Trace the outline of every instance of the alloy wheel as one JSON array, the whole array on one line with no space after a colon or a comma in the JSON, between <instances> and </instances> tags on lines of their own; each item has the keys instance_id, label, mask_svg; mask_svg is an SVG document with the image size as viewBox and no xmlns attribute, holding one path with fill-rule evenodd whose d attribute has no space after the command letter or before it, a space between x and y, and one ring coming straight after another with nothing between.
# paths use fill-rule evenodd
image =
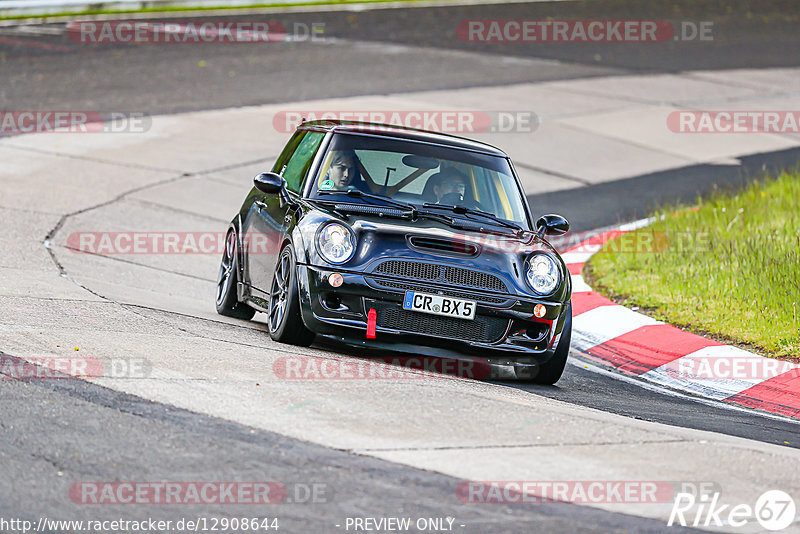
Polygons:
<instances>
[{"instance_id":1,"label":"alloy wheel","mask_svg":"<svg viewBox=\"0 0 800 534\"><path fill-rule=\"evenodd\" d=\"M227 236L225 246L218 276L216 300L217 304L221 304L228 291L232 276L236 244L235 233L231 230Z\"/></svg>"},{"instance_id":2,"label":"alloy wheel","mask_svg":"<svg viewBox=\"0 0 800 534\"><path fill-rule=\"evenodd\" d=\"M276 270L272 285L272 289L270 295L269 312L268 316L269 320L269 327L271 332L276 332L283 320L288 302L288 289L291 272L290 250L286 250L282 254Z\"/></svg>"}]
</instances>

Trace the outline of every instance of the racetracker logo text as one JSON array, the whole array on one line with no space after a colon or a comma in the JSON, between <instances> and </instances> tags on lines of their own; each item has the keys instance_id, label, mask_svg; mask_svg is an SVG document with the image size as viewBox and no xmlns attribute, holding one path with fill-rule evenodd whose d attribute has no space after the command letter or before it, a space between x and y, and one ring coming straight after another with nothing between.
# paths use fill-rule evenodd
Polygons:
<instances>
[{"instance_id":1,"label":"racetracker logo text","mask_svg":"<svg viewBox=\"0 0 800 534\"><path fill-rule=\"evenodd\" d=\"M703 252L709 250L709 234L702 232L693 233L667 232L651 230L641 230L627 233L617 232L610 233L602 248L600 243L582 247L581 252L632 254L653 254L669 252ZM483 249L517 253L529 253L535 250L532 240L499 235L479 234L459 234L454 235L452 242L457 249L467 251L472 244ZM559 250L564 251L573 248L598 235L596 232L579 232L559 239L550 239L551 244Z\"/></svg>"},{"instance_id":2,"label":"racetracker logo text","mask_svg":"<svg viewBox=\"0 0 800 534\"><path fill-rule=\"evenodd\" d=\"M709 21L696 22L692 21L683 21L675 24L665 20L463 20L457 26L456 33L459 40L467 42L531 42L554 43L618 42L633 43L647 43L673 41L712 41L713 22Z\"/></svg>"},{"instance_id":3,"label":"racetracker logo text","mask_svg":"<svg viewBox=\"0 0 800 534\"><path fill-rule=\"evenodd\" d=\"M333 120L377 123L447 133L465 134L476 133L530 133L538 129L539 119L535 113L528 111L485 111L463 110L310 110L289 110L278 112L273 119L273 126L277 132L292 133L303 121L324 120Z\"/></svg>"},{"instance_id":4,"label":"racetracker logo text","mask_svg":"<svg viewBox=\"0 0 800 534\"><path fill-rule=\"evenodd\" d=\"M316 41L324 39L324 23L293 23L289 29L282 23L274 20L262 21L160 21L124 20L122 21L88 21L72 22L67 25L68 37L75 42L85 44L108 44L112 43L135 44L190 44L213 43L263 43L293 41Z\"/></svg>"},{"instance_id":5,"label":"racetracker logo text","mask_svg":"<svg viewBox=\"0 0 800 534\"><path fill-rule=\"evenodd\" d=\"M384 357L364 359L331 359L302 356L285 356L277 358L273 365L273 372L277 378L292 380L324 380L328 379L343 380L355 379L368 380L409 379L424 379L456 377L478 379L487 378L491 372L490 364L484 362L431 357Z\"/></svg>"},{"instance_id":6,"label":"racetracker logo text","mask_svg":"<svg viewBox=\"0 0 800 534\"><path fill-rule=\"evenodd\" d=\"M756 380L763 381L779 376L786 378L795 377L800 377L800 366L794 363L767 358L747 353L738 349L720 345L706 348L673 361L663 366L662 370L671 377L686 380L740 380L745 381Z\"/></svg>"},{"instance_id":7,"label":"racetracker logo text","mask_svg":"<svg viewBox=\"0 0 800 534\"><path fill-rule=\"evenodd\" d=\"M150 117L144 113L112 112L104 113L95 111L43 110L5 110L0 112L0 134L55 133L143 133L150 129L152 121Z\"/></svg>"},{"instance_id":8,"label":"racetracker logo text","mask_svg":"<svg viewBox=\"0 0 800 534\"><path fill-rule=\"evenodd\" d=\"M457 498L464 503L488 503L492 504L505 503L538 503L561 502L588 503L670 503L675 492L671 482L657 481L466 481L458 484L456 491Z\"/></svg>"},{"instance_id":9,"label":"racetracker logo text","mask_svg":"<svg viewBox=\"0 0 800 534\"><path fill-rule=\"evenodd\" d=\"M675 111L670 113L667 118L667 125L670 131L677 133L763 133L796 134L800 133L800 111L721 110L713 111Z\"/></svg>"},{"instance_id":10,"label":"racetracker logo text","mask_svg":"<svg viewBox=\"0 0 800 534\"><path fill-rule=\"evenodd\" d=\"M224 252L226 232L74 232L67 237L67 248L73 252L103 255L157 254L210 254L219 255ZM249 232L243 237L243 247L251 254L277 254L280 250L281 241L279 233Z\"/></svg>"},{"instance_id":11,"label":"racetracker logo text","mask_svg":"<svg viewBox=\"0 0 800 534\"><path fill-rule=\"evenodd\" d=\"M157 505L226 504L235 504L258 505L282 503L286 497L288 489L282 484L274 481L260 482L195 482L79 482L72 485L69 491L70 499L77 504L100 504L113 505L124 504Z\"/></svg>"},{"instance_id":12,"label":"racetracker logo text","mask_svg":"<svg viewBox=\"0 0 800 534\"><path fill-rule=\"evenodd\" d=\"M43 379L80 379L104 377L113 378L145 378L151 375L151 367L150 362L142 358L114 359L101 359L85 356L50 356L28 357L23 358L0 354L0 379L38 380Z\"/></svg>"}]
</instances>

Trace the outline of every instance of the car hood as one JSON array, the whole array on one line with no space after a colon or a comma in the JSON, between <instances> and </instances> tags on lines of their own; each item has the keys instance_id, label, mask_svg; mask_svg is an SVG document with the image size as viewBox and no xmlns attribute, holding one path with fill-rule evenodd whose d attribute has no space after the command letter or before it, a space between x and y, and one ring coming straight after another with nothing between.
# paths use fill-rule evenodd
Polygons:
<instances>
[{"instance_id":1,"label":"car hood","mask_svg":"<svg viewBox=\"0 0 800 534\"><path fill-rule=\"evenodd\" d=\"M543 252L554 258L561 271L563 283L548 299L562 301L569 295L570 287L568 270L556 250L545 240L529 232L520 238L510 232L499 234L453 228L442 222L423 218L413 221L403 219L358 215L345 219L315 210L300 223L309 265L332 268L318 253L315 244L316 231L329 220L348 225L355 234L357 241L356 252L351 260L335 268L343 271L375 273L383 262L394 259L456 266L495 275L504 281L510 294L539 297L530 288L525 278L526 262L534 252Z\"/></svg>"}]
</instances>

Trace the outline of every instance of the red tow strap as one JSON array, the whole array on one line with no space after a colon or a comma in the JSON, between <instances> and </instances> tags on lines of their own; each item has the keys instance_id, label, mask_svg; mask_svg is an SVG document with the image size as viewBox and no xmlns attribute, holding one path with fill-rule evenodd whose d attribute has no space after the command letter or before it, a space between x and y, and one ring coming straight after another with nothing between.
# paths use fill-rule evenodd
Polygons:
<instances>
[{"instance_id":1,"label":"red tow strap","mask_svg":"<svg viewBox=\"0 0 800 534\"><path fill-rule=\"evenodd\" d=\"M376 339L376 328L377 314L375 309L370 309L368 312L368 320L366 336L367 339Z\"/></svg>"}]
</instances>

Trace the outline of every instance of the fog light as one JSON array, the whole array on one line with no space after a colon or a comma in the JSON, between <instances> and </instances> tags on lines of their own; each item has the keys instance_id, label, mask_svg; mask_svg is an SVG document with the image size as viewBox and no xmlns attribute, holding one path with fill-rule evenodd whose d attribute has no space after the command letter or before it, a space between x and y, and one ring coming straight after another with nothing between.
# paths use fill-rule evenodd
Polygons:
<instances>
[{"instance_id":1,"label":"fog light","mask_svg":"<svg viewBox=\"0 0 800 534\"><path fill-rule=\"evenodd\" d=\"M341 306L341 300L337 296L333 295L327 295L324 300L324 303L327 308L333 310L338 310Z\"/></svg>"},{"instance_id":2,"label":"fog light","mask_svg":"<svg viewBox=\"0 0 800 534\"><path fill-rule=\"evenodd\" d=\"M547 310L545 306L541 304L536 304L534 308L534 316L538 318L543 318L546 314Z\"/></svg>"},{"instance_id":3,"label":"fog light","mask_svg":"<svg viewBox=\"0 0 800 534\"><path fill-rule=\"evenodd\" d=\"M343 283L343 276L339 273L333 273L328 277L328 281L331 286L335 288L340 287Z\"/></svg>"}]
</instances>

